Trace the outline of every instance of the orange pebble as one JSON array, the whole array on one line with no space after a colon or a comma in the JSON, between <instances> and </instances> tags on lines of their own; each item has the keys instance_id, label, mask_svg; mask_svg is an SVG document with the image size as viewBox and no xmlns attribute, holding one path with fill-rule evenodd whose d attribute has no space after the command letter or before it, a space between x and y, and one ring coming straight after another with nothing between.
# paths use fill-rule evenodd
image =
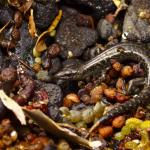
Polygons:
<instances>
[{"instance_id":1,"label":"orange pebble","mask_svg":"<svg viewBox=\"0 0 150 150\"><path fill-rule=\"evenodd\" d=\"M112 126L115 128L120 128L124 125L125 121L125 117L123 116L119 116L115 118L114 118L112 122Z\"/></svg>"},{"instance_id":2,"label":"orange pebble","mask_svg":"<svg viewBox=\"0 0 150 150\"><path fill-rule=\"evenodd\" d=\"M100 101L101 98L103 93L103 88L100 84L100 86L96 86L95 88L91 90L90 94L91 96L91 100L94 102L92 103L97 103L95 102Z\"/></svg>"},{"instance_id":3,"label":"orange pebble","mask_svg":"<svg viewBox=\"0 0 150 150\"><path fill-rule=\"evenodd\" d=\"M106 138L112 135L113 134L113 130L112 126L103 126L105 127L100 127L98 130L98 131L101 137L102 136L104 138Z\"/></svg>"},{"instance_id":4,"label":"orange pebble","mask_svg":"<svg viewBox=\"0 0 150 150\"><path fill-rule=\"evenodd\" d=\"M106 88L108 89L104 89L104 93L106 96L107 97L111 99L114 99L116 95L116 89L112 88Z\"/></svg>"},{"instance_id":5,"label":"orange pebble","mask_svg":"<svg viewBox=\"0 0 150 150\"><path fill-rule=\"evenodd\" d=\"M74 103L79 103L80 101L79 97L75 94L73 93L71 93L67 95L66 96L64 99L63 106L67 107L71 107Z\"/></svg>"},{"instance_id":6,"label":"orange pebble","mask_svg":"<svg viewBox=\"0 0 150 150\"><path fill-rule=\"evenodd\" d=\"M123 78L127 77L132 76L134 72L132 67L130 66L125 66L121 69L121 73L122 77L125 77Z\"/></svg>"},{"instance_id":7,"label":"orange pebble","mask_svg":"<svg viewBox=\"0 0 150 150\"><path fill-rule=\"evenodd\" d=\"M122 66L119 62L115 62L112 66L114 69L114 70L119 72L120 71L121 71Z\"/></svg>"}]
</instances>

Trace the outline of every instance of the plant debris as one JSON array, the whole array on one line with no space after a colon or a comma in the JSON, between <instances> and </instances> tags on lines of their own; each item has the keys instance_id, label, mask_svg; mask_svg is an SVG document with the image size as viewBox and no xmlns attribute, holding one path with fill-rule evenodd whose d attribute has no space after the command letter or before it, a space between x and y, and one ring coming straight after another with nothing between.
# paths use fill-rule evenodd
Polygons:
<instances>
[{"instance_id":1,"label":"plant debris","mask_svg":"<svg viewBox=\"0 0 150 150\"><path fill-rule=\"evenodd\" d=\"M6 107L12 111L16 116L18 118L22 125L26 125L26 121L25 116L21 107L12 99L5 94L3 90L0 90L0 98L5 107Z\"/></svg>"}]
</instances>

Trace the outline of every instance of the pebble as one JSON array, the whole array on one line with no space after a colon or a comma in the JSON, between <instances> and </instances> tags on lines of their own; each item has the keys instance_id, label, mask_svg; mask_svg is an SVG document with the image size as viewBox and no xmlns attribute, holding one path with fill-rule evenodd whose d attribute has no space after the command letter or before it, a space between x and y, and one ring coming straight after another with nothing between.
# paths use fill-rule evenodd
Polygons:
<instances>
[{"instance_id":1,"label":"pebble","mask_svg":"<svg viewBox=\"0 0 150 150\"><path fill-rule=\"evenodd\" d=\"M111 36L112 36L114 32L113 27L113 26L110 22L105 19L100 19L97 25L97 29L99 34L101 38L106 40Z\"/></svg>"}]
</instances>

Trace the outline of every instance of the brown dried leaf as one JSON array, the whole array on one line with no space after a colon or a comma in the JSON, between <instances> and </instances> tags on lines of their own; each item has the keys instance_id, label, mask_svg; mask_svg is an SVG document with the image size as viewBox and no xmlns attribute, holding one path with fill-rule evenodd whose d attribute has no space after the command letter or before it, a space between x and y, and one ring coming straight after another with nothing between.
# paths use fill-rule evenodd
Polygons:
<instances>
[{"instance_id":1,"label":"brown dried leaf","mask_svg":"<svg viewBox=\"0 0 150 150\"><path fill-rule=\"evenodd\" d=\"M42 52L42 51L46 50L47 47L45 43L45 38L50 34L48 33L50 32L46 31L42 33L38 38L35 45L34 50L38 52Z\"/></svg>"},{"instance_id":2,"label":"brown dried leaf","mask_svg":"<svg viewBox=\"0 0 150 150\"><path fill-rule=\"evenodd\" d=\"M34 20L33 9L30 10L29 22L28 26L29 30L29 32L32 38L33 38L37 37L37 33L36 26Z\"/></svg>"},{"instance_id":3,"label":"brown dried leaf","mask_svg":"<svg viewBox=\"0 0 150 150\"><path fill-rule=\"evenodd\" d=\"M0 90L0 98L5 107L12 111L21 123L22 125L26 125L25 115L24 114L22 109L14 100L7 96L3 90Z\"/></svg>"},{"instance_id":4,"label":"brown dried leaf","mask_svg":"<svg viewBox=\"0 0 150 150\"><path fill-rule=\"evenodd\" d=\"M28 116L36 122L37 124L48 132L52 134L52 135L56 137L65 139L75 144L81 145L90 149L94 149L102 146L103 144L102 142L98 140L99 141L89 141L81 137L69 130L65 128L60 127L60 126L47 116L42 112L39 110L31 110L23 109L27 116Z\"/></svg>"},{"instance_id":5,"label":"brown dried leaf","mask_svg":"<svg viewBox=\"0 0 150 150\"><path fill-rule=\"evenodd\" d=\"M25 14L30 8L32 6L33 0L26 0L26 2L20 7L18 9Z\"/></svg>"},{"instance_id":6,"label":"brown dried leaf","mask_svg":"<svg viewBox=\"0 0 150 150\"><path fill-rule=\"evenodd\" d=\"M19 11L25 14L30 8L32 6L33 0L27 0L21 5L19 0L8 0L8 3L12 6L13 6L19 10L21 10Z\"/></svg>"}]
</instances>

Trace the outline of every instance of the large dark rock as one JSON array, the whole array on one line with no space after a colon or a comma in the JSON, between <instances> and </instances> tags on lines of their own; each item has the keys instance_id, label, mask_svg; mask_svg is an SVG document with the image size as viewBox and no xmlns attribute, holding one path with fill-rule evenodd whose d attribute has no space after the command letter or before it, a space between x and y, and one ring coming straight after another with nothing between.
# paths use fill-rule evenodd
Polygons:
<instances>
[{"instance_id":1,"label":"large dark rock","mask_svg":"<svg viewBox=\"0 0 150 150\"><path fill-rule=\"evenodd\" d=\"M28 55L31 55L32 53L33 48L35 44L35 40L33 40L30 34L28 29L28 25L27 22L24 21L22 24L21 28L20 29L20 38L21 36L20 42L19 40L16 46L15 53L19 56L24 59L27 59Z\"/></svg>"},{"instance_id":2,"label":"large dark rock","mask_svg":"<svg viewBox=\"0 0 150 150\"><path fill-rule=\"evenodd\" d=\"M124 18L123 33L123 41L126 40L128 41L139 42L149 43L150 41L150 20L145 18L144 19L144 14L142 17L142 13L144 13L148 14L148 11L150 14L150 1L148 0L133 0L126 13L125 20Z\"/></svg>"},{"instance_id":3,"label":"large dark rock","mask_svg":"<svg viewBox=\"0 0 150 150\"><path fill-rule=\"evenodd\" d=\"M97 40L98 36L96 31L90 28L84 27L78 27L76 23L76 16L70 16L70 17L63 19L58 28L56 38L56 42L60 44L62 48L61 47L61 51L60 55L65 59L69 57L69 52L73 52L72 53L73 56L70 57L78 57L82 55L84 50L89 46L93 45Z\"/></svg>"},{"instance_id":4,"label":"large dark rock","mask_svg":"<svg viewBox=\"0 0 150 150\"><path fill-rule=\"evenodd\" d=\"M99 19L103 16L110 12L114 11L115 10L115 6L113 1L111 0L64 0L66 3L72 5L72 6L77 8L80 9L80 10L85 12L85 11L89 13L89 14L93 16L97 19Z\"/></svg>"},{"instance_id":5,"label":"large dark rock","mask_svg":"<svg viewBox=\"0 0 150 150\"><path fill-rule=\"evenodd\" d=\"M34 5L35 14L35 18L36 26L41 29L43 29L48 28L53 20L57 14L57 9L55 4L55 0L47 0L41 1L37 0L35 6Z\"/></svg>"},{"instance_id":6,"label":"large dark rock","mask_svg":"<svg viewBox=\"0 0 150 150\"><path fill-rule=\"evenodd\" d=\"M11 7L5 6L0 4L0 25L3 26L9 21L13 20L14 11L10 8Z\"/></svg>"}]
</instances>

